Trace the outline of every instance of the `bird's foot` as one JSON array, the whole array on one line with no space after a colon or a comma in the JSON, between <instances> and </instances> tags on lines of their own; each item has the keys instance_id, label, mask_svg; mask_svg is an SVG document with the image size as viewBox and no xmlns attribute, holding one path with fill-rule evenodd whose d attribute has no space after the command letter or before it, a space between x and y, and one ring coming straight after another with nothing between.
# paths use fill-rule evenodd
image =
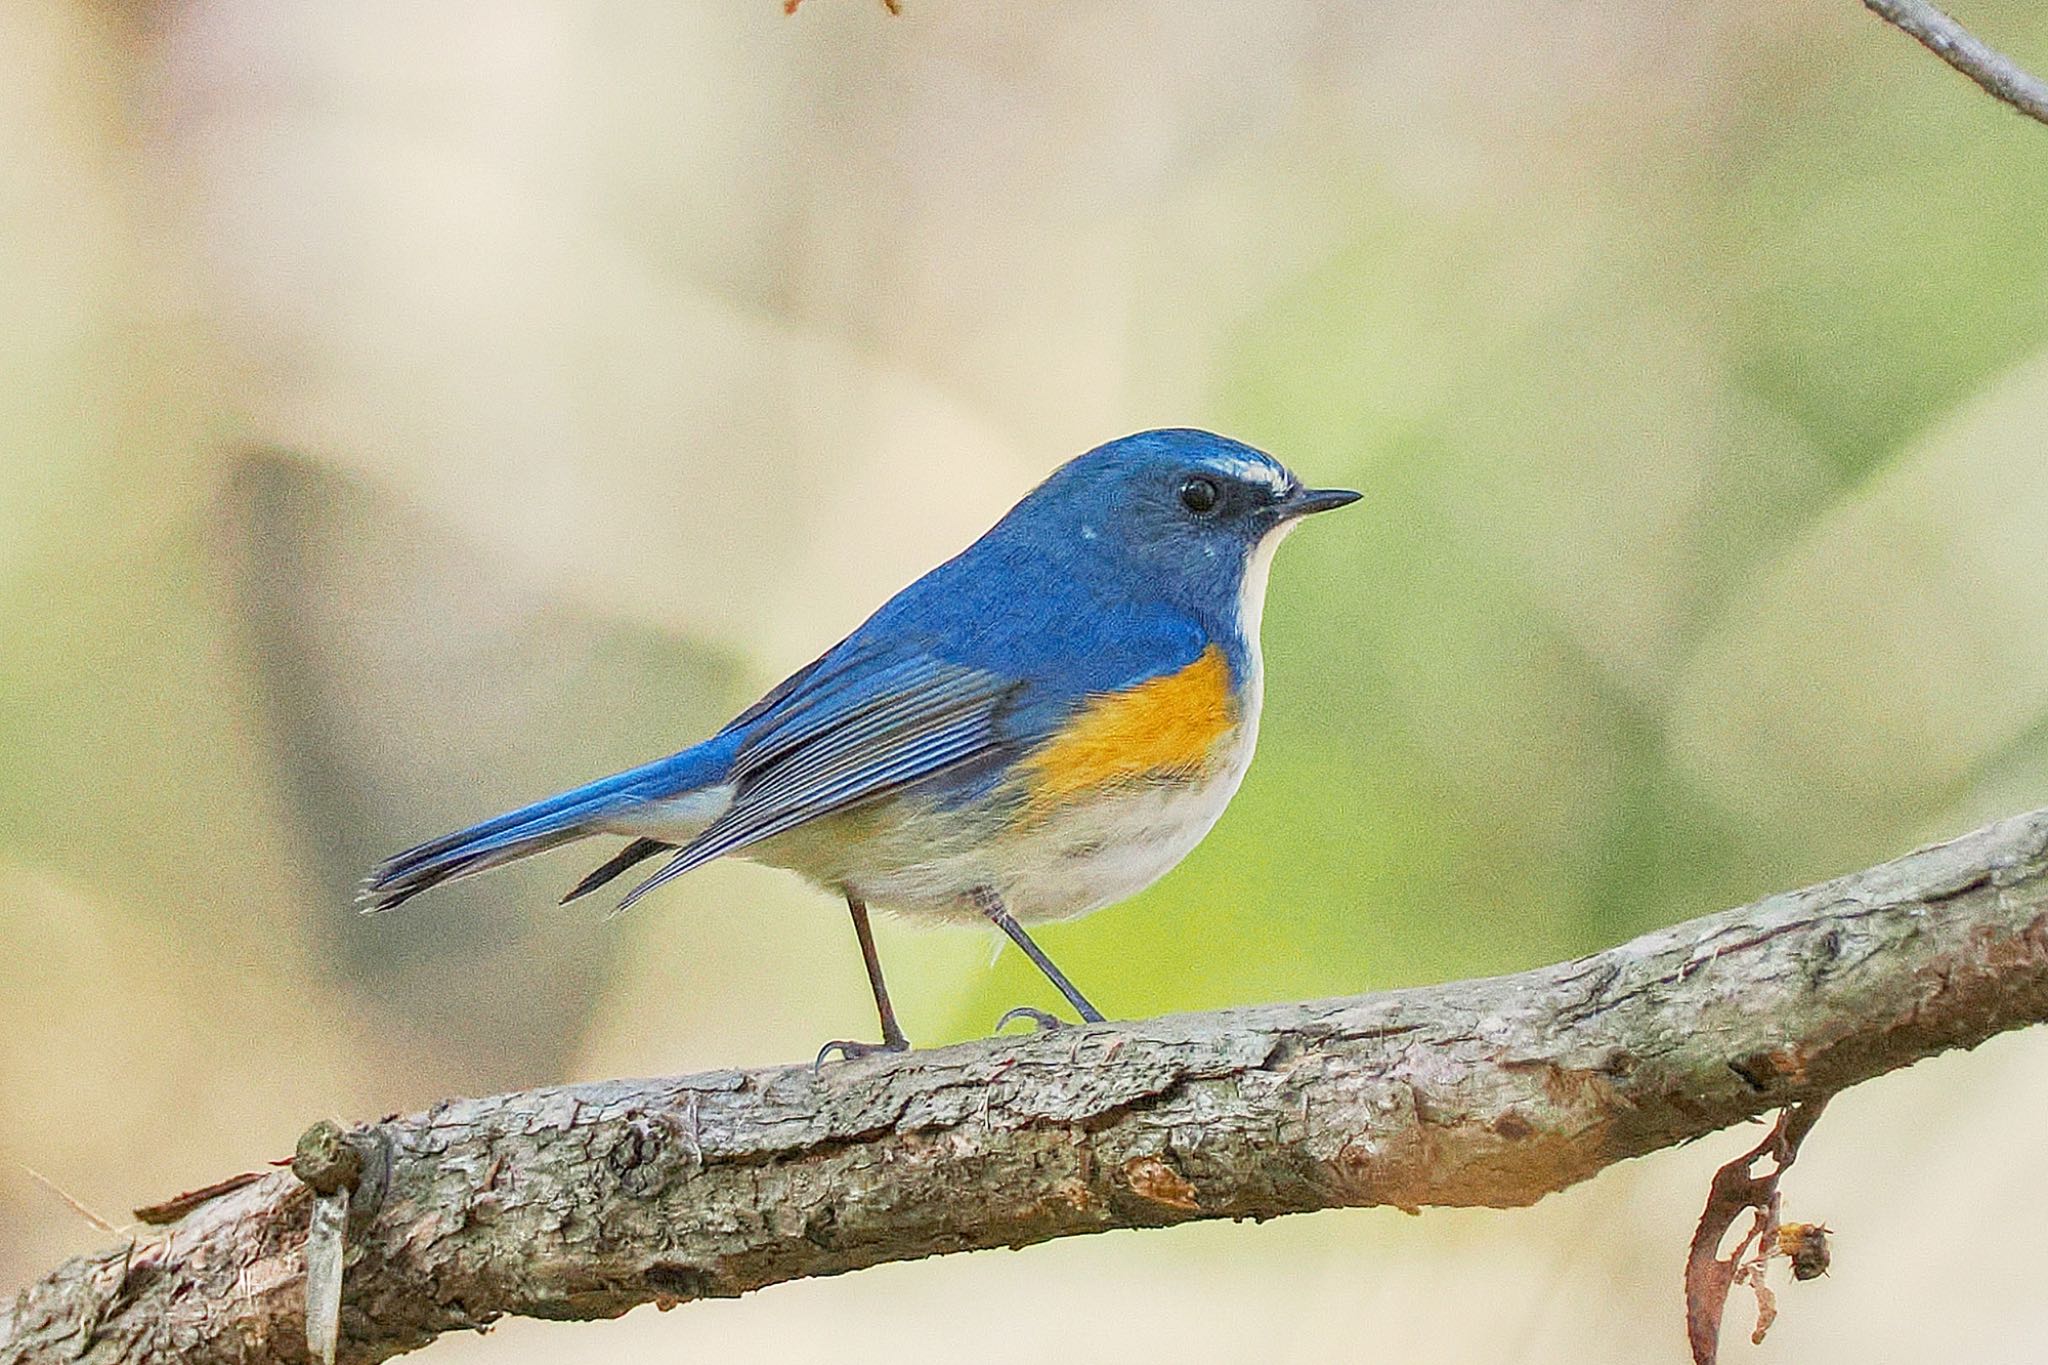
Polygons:
<instances>
[{"instance_id":1,"label":"bird's foot","mask_svg":"<svg viewBox=\"0 0 2048 1365\"><path fill-rule=\"evenodd\" d=\"M1067 1021L1049 1012L1028 1006L1019 1006L1008 1011L996 1022L994 1033L1001 1034L1013 1020L1027 1019L1032 1022L1035 1032L1048 1032L1068 1027Z\"/></svg>"},{"instance_id":2,"label":"bird's foot","mask_svg":"<svg viewBox=\"0 0 2048 1365\"><path fill-rule=\"evenodd\" d=\"M909 1042L901 1037L876 1043L853 1040L835 1040L827 1043L819 1051L813 1065L813 1075L818 1074L827 1060L836 1053L846 1061L855 1061L875 1055L900 1053L909 1051Z\"/></svg>"}]
</instances>

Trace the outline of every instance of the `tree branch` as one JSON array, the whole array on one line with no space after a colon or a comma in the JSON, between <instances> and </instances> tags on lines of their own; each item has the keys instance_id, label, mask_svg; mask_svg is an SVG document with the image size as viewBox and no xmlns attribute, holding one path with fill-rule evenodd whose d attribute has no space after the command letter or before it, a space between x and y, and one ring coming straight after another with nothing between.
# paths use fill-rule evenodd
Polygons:
<instances>
[{"instance_id":1,"label":"tree branch","mask_svg":"<svg viewBox=\"0 0 2048 1365\"><path fill-rule=\"evenodd\" d=\"M857 1063L589 1084L454 1102L356 1131L367 1161L350 1216L340 1359L370 1363L506 1314L585 1319L946 1252L1206 1218L1258 1218L1337 1206L1520 1206L1641 1155L2048 1017L2048 811L2019 817L1856 875L1666 929L1594 956L1512 976L1349 999L1249 1008L991 1040ZM200 1204L177 1225L65 1264L0 1310L0 1362L296 1362L304 1360L304 1249L313 1192L280 1171Z\"/></svg>"},{"instance_id":2,"label":"tree branch","mask_svg":"<svg viewBox=\"0 0 2048 1365\"><path fill-rule=\"evenodd\" d=\"M2048 124L2048 86L2002 53L1981 41L1945 12L1926 0L1863 0L1867 8L1916 39L1929 50L1998 99L2038 121Z\"/></svg>"}]
</instances>

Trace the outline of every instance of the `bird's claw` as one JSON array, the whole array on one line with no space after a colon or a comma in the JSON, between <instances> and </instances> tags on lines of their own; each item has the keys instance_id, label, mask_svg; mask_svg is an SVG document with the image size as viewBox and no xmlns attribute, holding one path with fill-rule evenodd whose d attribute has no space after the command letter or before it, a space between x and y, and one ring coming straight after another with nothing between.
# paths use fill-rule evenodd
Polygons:
<instances>
[{"instance_id":1,"label":"bird's claw","mask_svg":"<svg viewBox=\"0 0 2048 1365\"><path fill-rule=\"evenodd\" d=\"M899 1053L910 1050L908 1042L902 1038L875 1043L855 1040L835 1040L827 1043L820 1049L813 1063L813 1075L819 1074L826 1060L836 1053L846 1061L855 1061L875 1055Z\"/></svg>"},{"instance_id":2,"label":"bird's claw","mask_svg":"<svg viewBox=\"0 0 2048 1365\"><path fill-rule=\"evenodd\" d=\"M1048 1032L1068 1027L1067 1022L1059 1017L1043 1010L1028 1006L1019 1006L1008 1011L997 1021L994 1032L1000 1034L1016 1019L1028 1019L1033 1023L1035 1032Z\"/></svg>"}]
</instances>

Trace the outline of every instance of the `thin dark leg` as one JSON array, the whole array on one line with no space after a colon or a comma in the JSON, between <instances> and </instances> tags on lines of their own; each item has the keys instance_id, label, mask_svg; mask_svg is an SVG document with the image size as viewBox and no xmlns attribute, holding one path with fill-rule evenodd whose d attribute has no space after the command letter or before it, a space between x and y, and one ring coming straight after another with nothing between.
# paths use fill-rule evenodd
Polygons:
<instances>
[{"instance_id":1,"label":"thin dark leg","mask_svg":"<svg viewBox=\"0 0 2048 1365\"><path fill-rule=\"evenodd\" d=\"M864 903L849 897L848 903L876 1006L885 1044L893 1050L905 1050L909 1046L896 1018L888 992L873 937L868 910Z\"/></svg>"},{"instance_id":2,"label":"thin dark leg","mask_svg":"<svg viewBox=\"0 0 2048 1365\"><path fill-rule=\"evenodd\" d=\"M981 911L1017 945L1078 1012L1084 1022L1104 1022L1104 1017L1079 991L1029 936L1024 929L1007 910L998 896L984 889L975 893L975 900ZM1016 1016L1030 1017L1044 1027L1051 1018L1040 1011L1025 1008L1011 1011L998 1026Z\"/></svg>"},{"instance_id":3,"label":"thin dark leg","mask_svg":"<svg viewBox=\"0 0 2048 1365\"><path fill-rule=\"evenodd\" d=\"M864 903L849 895L847 901L877 1009L884 1040L879 1044L847 1040L835 1040L822 1047L814 1065L814 1071L832 1053L837 1052L849 1060L878 1053L907 1051L909 1044L898 1023L888 994L872 933L868 909Z\"/></svg>"}]
</instances>

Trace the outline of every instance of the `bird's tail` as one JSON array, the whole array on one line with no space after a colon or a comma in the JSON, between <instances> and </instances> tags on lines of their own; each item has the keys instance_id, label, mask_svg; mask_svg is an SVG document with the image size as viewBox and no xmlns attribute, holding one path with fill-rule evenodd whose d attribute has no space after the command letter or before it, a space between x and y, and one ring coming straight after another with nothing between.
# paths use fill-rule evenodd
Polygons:
<instances>
[{"instance_id":1,"label":"bird's tail","mask_svg":"<svg viewBox=\"0 0 2048 1365\"><path fill-rule=\"evenodd\" d=\"M729 746L713 740L667 758L599 780L405 850L378 865L363 883L357 899L365 914L391 910L430 887L487 870L595 834L617 831L629 825L634 809L675 798L720 781L730 757Z\"/></svg>"}]
</instances>

